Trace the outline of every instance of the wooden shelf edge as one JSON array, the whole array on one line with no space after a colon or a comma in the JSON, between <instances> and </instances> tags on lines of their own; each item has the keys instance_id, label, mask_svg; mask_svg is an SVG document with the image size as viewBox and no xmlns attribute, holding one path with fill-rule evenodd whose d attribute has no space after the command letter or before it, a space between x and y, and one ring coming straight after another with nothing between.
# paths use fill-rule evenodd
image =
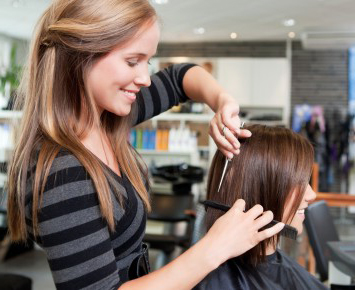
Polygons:
<instances>
[{"instance_id":1,"label":"wooden shelf edge","mask_svg":"<svg viewBox=\"0 0 355 290\"><path fill-rule=\"evenodd\" d=\"M344 193L338 193L330 192L328 193L318 192L315 201L325 200L323 201L327 202L328 206L339 207L355 206L355 195L352 195Z\"/></svg>"}]
</instances>

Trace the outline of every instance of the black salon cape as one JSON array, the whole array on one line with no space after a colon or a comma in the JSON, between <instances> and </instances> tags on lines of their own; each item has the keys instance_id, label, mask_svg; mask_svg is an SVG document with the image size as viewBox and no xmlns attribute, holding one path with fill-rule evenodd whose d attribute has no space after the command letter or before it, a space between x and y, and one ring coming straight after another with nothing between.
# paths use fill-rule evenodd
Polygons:
<instances>
[{"instance_id":1,"label":"black salon cape","mask_svg":"<svg viewBox=\"0 0 355 290\"><path fill-rule=\"evenodd\" d=\"M296 262L281 251L277 250L274 254L267 256L267 262L259 265L255 268L251 268L244 266L238 265L235 259L231 259L226 262L206 276L194 289L199 290L211 289L216 290L242 289L245 290L264 289L277 290L303 290L328 289L318 280L310 274Z\"/></svg>"}]
</instances>

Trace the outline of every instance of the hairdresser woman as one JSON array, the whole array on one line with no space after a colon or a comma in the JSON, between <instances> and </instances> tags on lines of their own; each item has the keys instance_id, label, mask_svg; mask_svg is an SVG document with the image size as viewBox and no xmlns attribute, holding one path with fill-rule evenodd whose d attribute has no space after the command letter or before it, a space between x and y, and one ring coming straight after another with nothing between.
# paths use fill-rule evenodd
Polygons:
<instances>
[{"instance_id":1,"label":"hairdresser woman","mask_svg":"<svg viewBox=\"0 0 355 290\"><path fill-rule=\"evenodd\" d=\"M158 73L150 78L148 74L149 59L156 53L159 36L157 16L147 0L57 0L49 7L40 20L33 40L27 70L23 78L20 99L23 111L23 117L18 140L9 172L8 191L9 228L13 240L24 240L29 237L37 242L45 251L57 289L190 289L211 271L229 258L240 255L254 246L260 241L274 235L282 229L283 224L279 224L270 229L258 232L260 228L272 220L272 212L262 213L262 206L256 206L244 214L244 201L238 200L230 211L219 219L202 240L168 265L152 273L142 276L138 269L146 250L142 243L146 221L146 214L150 210L147 173L138 155L128 143L127 136L131 127L164 111L188 98L206 103L217 113L211 122L211 135L225 155L239 154L239 143L233 133L245 138L251 136L249 131L239 129L238 106L203 69L192 65L177 65ZM221 137L224 130L226 138Z\"/></svg>"}]
</instances>

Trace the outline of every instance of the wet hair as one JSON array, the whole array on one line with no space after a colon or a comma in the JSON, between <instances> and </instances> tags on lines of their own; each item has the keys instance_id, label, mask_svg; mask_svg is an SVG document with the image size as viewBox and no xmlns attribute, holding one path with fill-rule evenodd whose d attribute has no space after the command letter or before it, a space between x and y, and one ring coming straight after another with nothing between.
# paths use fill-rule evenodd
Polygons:
<instances>
[{"instance_id":1,"label":"wet hair","mask_svg":"<svg viewBox=\"0 0 355 290\"><path fill-rule=\"evenodd\" d=\"M228 168L219 192L217 192L225 160L225 156L220 151L216 151L209 173L207 189L207 198L224 204L232 206L236 200L241 198L245 200L247 210L260 203L265 210L272 210L275 220L290 223L296 213L310 179L313 161L313 148L309 141L300 135L286 128L257 125L251 125L246 127L252 134L251 138L240 139L241 145L240 154L233 158ZM279 235L276 236L263 241L249 251L237 258L242 263L254 266L265 261L265 250L270 243L276 244L279 240ZM209 208L205 216L208 230L223 213L217 210ZM291 210L288 216L284 218L284 211L286 203L291 202L292 192L296 193Z\"/></svg>"}]
</instances>

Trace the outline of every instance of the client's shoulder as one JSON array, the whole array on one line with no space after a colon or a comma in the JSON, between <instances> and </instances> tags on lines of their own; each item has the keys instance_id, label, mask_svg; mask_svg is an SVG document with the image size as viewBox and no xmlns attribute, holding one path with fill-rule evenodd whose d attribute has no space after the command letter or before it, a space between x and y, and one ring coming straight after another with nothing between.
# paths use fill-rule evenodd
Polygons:
<instances>
[{"instance_id":1,"label":"client's shoulder","mask_svg":"<svg viewBox=\"0 0 355 290\"><path fill-rule=\"evenodd\" d=\"M275 273L279 273L274 276L281 277L279 281L280 284L285 286L288 285L294 285L294 289L327 289L317 278L312 275L304 268L293 259L281 250L277 250L275 254L275 258L271 261L269 261L270 269Z\"/></svg>"},{"instance_id":2,"label":"client's shoulder","mask_svg":"<svg viewBox=\"0 0 355 290\"><path fill-rule=\"evenodd\" d=\"M193 288L195 290L212 290L217 289L230 290L249 289L243 272L237 263L232 259L231 259L221 265L216 269L208 274L200 283Z\"/></svg>"}]
</instances>

